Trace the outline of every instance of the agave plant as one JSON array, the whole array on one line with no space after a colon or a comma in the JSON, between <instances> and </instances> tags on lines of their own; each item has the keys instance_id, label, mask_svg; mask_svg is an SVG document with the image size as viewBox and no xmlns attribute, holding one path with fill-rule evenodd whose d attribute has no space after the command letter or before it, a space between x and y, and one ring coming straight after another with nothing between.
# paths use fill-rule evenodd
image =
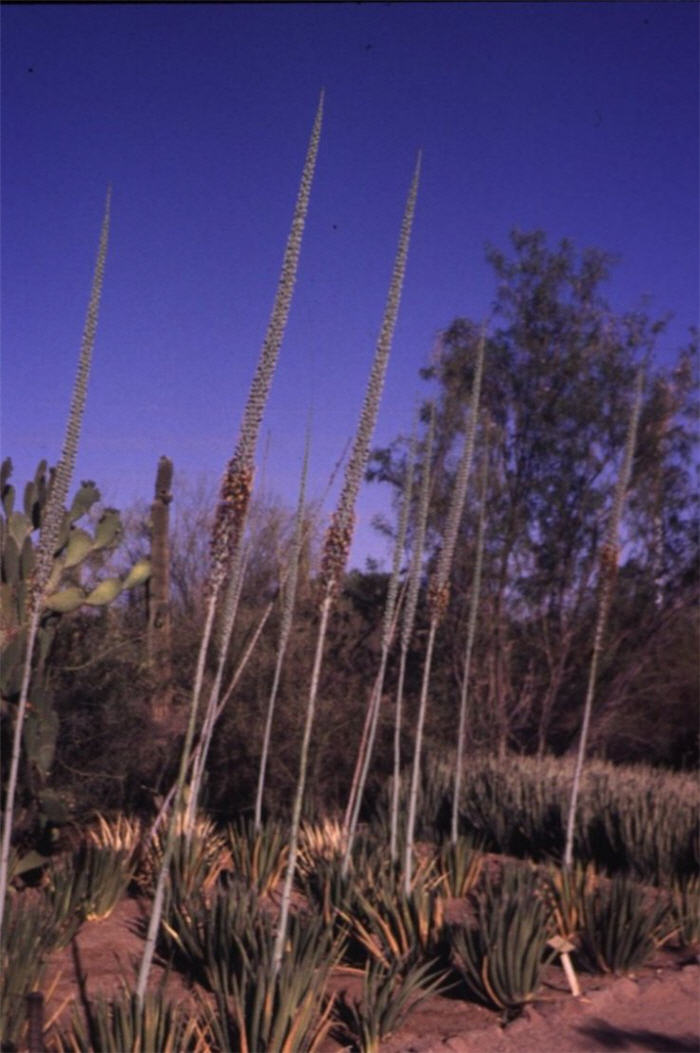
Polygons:
<instances>
[{"instance_id":1,"label":"agave plant","mask_svg":"<svg viewBox=\"0 0 700 1053\"><path fill-rule=\"evenodd\" d=\"M362 996L350 1005L345 998L336 1003L335 1014L340 1023L340 1037L345 1041L351 1041L361 1053L379 1053L381 1042L400 1026L406 1015L423 1001L445 989L447 973L443 971L436 971L436 962L430 961L410 964L406 966L396 960L388 968L377 958L368 960L364 969Z\"/></svg>"},{"instance_id":2,"label":"agave plant","mask_svg":"<svg viewBox=\"0 0 700 1053\"><path fill-rule=\"evenodd\" d=\"M212 896L205 897L201 892L192 892L186 900L174 897L162 922L159 944L164 957L175 956L203 984L213 991L219 990L229 993L229 979L240 972L242 958L246 956L248 947L256 945L256 928L263 923L256 894L234 882L228 887L218 886Z\"/></svg>"},{"instance_id":3,"label":"agave plant","mask_svg":"<svg viewBox=\"0 0 700 1053\"><path fill-rule=\"evenodd\" d=\"M579 958L584 967L592 971L623 973L644 964L658 947L673 933L673 922L668 903L659 897L653 904L641 887L626 876L617 875L611 881L597 884L585 897L583 905L583 920Z\"/></svg>"},{"instance_id":4,"label":"agave plant","mask_svg":"<svg viewBox=\"0 0 700 1053\"><path fill-rule=\"evenodd\" d=\"M135 994L124 987L120 995L109 1000L99 996L91 1002L87 1020L74 1002L69 1030L60 1030L54 1046L63 1053L91 1053L94 1049L104 1053L115 1053L157 1051L161 1053L205 1053L210 1047L206 1044L200 1023L187 1006L171 1002L162 991L147 993L142 1001Z\"/></svg>"},{"instance_id":5,"label":"agave plant","mask_svg":"<svg viewBox=\"0 0 700 1053\"><path fill-rule=\"evenodd\" d=\"M68 944L82 920L75 912L65 914L47 894L21 893L9 889L5 910L5 922L0 940L0 1045L3 1050L20 1048L24 1045L27 1017L27 995L41 989L47 957L57 949Z\"/></svg>"},{"instance_id":6,"label":"agave plant","mask_svg":"<svg viewBox=\"0 0 700 1053\"><path fill-rule=\"evenodd\" d=\"M203 1012L210 1043L220 1050L230 1049L246 1053L265 1050L269 1053L298 1053L317 1050L331 1027L332 1000L326 992L330 972L342 954L342 944L335 939L320 919L303 919L295 915L290 919L284 956L278 968L274 962L274 935L270 924L263 922L250 931L246 946L240 945L240 956L235 968L225 976L220 972L221 982L214 986L215 1006L206 1003Z\"/></svg>"},{"instance_id":7,"label":"agave plant","mask_svg":"<svg viewBox=\"0 0 700 1053\"><path fill-rule=\"evenodd\" d=\"M229 826L226 836L226 843L231 860L232 869L235 877L252 890L259 896L264 897L276 887L283 873L287 857L287 846L283 829L279 824L269 822L264 826L259 826L254 822L243 820L236 826Z\"/></svg>"},{"instance_id":8,"label":"agave plant","mask_svg":"<svg viewBox=\"0 0 700 1053\"><path fill-rule=\"evenodd\" d=\"M577 942L584 924L584 912L586 900L597 885L599 880L595 867L591 864L579 863L568 869L561 868L551 865L542 872L540 887L540 892L548 904L557 934L562 940Z\"/></svg>"},{"instance_id":9,"label":"agave plant","mask_svg":"<svg viewBox=\"0 0 700 1053\"><path fill-rule=\"evenodd\" d=\"M444 842L439 851L436 863L441 874L440 887L441 892L451 897L465 898L477 884L482 870L483 858L483 838L476 836L459 836L456 841L451 840Z\"/></svg>"},{"instance_id":10,"label":"agave plant","mask_svg":"<svg viewBox=\"0 0 700 1053\"><path fill-rule=\"evenodd\" d=\"M343 854L347 841L347 837L343 825L336 819L328 817L319 823L304 822L300 824L297 860L297 870L302 877L313 871L319 862L326 862L335 859Z\"/></svg>"},{"instance_id":11,"label":"agave plant","mask_svg":"<svg viewBox=\"0 0 700 1053\"><path fill-rule=\"evenodd\" d=\"M537 895L536 880L532 872L513 869L504 871L502 882L498 887L490 883L477 900L476 926L464 925L454 927L450 933L455 965L472 995L480 1002L503 1013L506 1018L516 1014L535 997L539 986L543 964L555 953L546 947L550 932L549 910L543 898Z\"/></svg>"},{"instance_id":12,"label":"agave plant","mask_svg":"<svg viewBox=\"0 0 700 1053\"><path fill-rule=\"evenodd\" d=\"M127 889L133 876L135 867L128 849L116 849L109 846L99 846L90 840L82 842L75 852L63 859L49 870L49 885L51 898L67 917L73 911L86 920L96 920L108 917Z\"/></svg>"},{"instance_id":13,"label":"agave plant","mask_svg":"<svg viewBox=\"0 0 700 1053\"><path fill-rule=\"evenodd\" d=\"M345 911L338 912L347 926L349 940L363 951L369 960L376 960L387 970L397 963L404 967L408 964L437 957L442 953L445 936L443 900L426 881L418 881L407 894L395 879L384 882L366 894L357 891L355 895L352 914Z\"/></svg>"},{"instance_id":14,"label":"agave plant","mask_svg":"<svg viewBox=\"0 0 700 1053\"><path fill-rule=\"evenodd\" d=\"M674 880L671 890L670 912L675 931L682 946L691 946L700 943L700 875L695 875Z\"/></svg>"},{"instance_id":15,"label":"agave plant","mask_svg":"<svg viewBox=\"0 0 700 1053\"><path fill-rule=\"evenodd\" d=\"M185 900L195 891L207 895L214 889L222 872L231 866L225 835L219 833L211 820L200 815L187 835L182 820L177 825L172 845L168 867L171 895L180 900ZM142 865L142 883L152 889L157 882L166 849L167 834L159 831L149 843Z\"/></svg>"},{"instance_id":16,"label":"agave plant","mask_svg":"<svg viewBox=\"0 0 700 1053\"><path fill-rule=\"evenodd\" d=\"M131 856L135 855L142 839L142 822L137 816L130 816L120 813L115 818L108 818L98 813L95 817L96 825L88 829L87 834L88 838L99 847L108 847L118 851L124 850Z\"/></svg>"}]
</instances>

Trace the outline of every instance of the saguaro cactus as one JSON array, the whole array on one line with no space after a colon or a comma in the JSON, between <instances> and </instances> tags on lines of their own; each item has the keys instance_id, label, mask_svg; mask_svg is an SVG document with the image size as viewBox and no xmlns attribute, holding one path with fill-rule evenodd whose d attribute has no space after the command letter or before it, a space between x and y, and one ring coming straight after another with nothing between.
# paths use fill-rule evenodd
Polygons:
<instances>
[{"instance_id":1,"label":"saguaro cactus","mask_svg":"<svg viewBox=\"0 0 700 1053\"><path fill-rule=\"evenodd\" d=\"M151 710L154 721L162 724L171 710L173 693L170 604L170 570L169 507L172 500L171 490L173 471L172 461L161 455L157 468L154 499L151 505L151 575L148 587L148 621L147 640L148 662L154 685L151 698Z\"/></svg>"}]
</instances>

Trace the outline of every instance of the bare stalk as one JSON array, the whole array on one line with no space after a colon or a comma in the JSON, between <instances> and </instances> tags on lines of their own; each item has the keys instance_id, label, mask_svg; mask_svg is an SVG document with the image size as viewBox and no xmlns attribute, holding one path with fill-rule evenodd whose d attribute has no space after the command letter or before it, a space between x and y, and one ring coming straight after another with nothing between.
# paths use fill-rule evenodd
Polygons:
<instances>
[{"instance_id":1,"label":"bare stalk","mask_svg":"<svg viewBox=\"0 0 700 1053\"><path fill-rule=\"evenodd\" d=\"M468 706L468 689L480 591L485 531L485 513L488 471L489 442L487 433L484 444L480 494L480 505L474 569L473 573L464 663L464 670L460 704L455 774L451 823L451 840L453 844L457 843L459 807Z\"/></svg>"},{"instance_id":2,"label":"bare stalk","mask_svg":"<svg viewBox=\"0 0 700 1053\"><path fill-rule=\"evenodd\" d=\"M257 439L291 304L320 138L324 99L322 91L304 164L290 232L284 254L281 273L270 319L244 411L238 442L223 476L211 538L211 567L209 577L205 624L200 646L187 726L173 805L137 986L137 1000L142 1006L162 912L165 885L175 841L175 826L184 796L185 779L190 759L206 661L220 592L242 543L252 487ZM189 793L188 814L195 815L199 787L192 782ZM232 622L223 626L220 654L226 650L232 627ZM220 685L223 664L220 660L217 676ZM216 705L216 696L209 700L212 708Z\"/></svg>"},{"instance_id":3,"label":"bare stalk","mask_svg":"<svg viewBox=\"0 0 700 1053\"><path fill-rule=\"evenodd\" d=\"M345 824L347 833L343 863L343 874L347 873L350 864L361 803L375 741L388 658L394 635L397 617L397 605L401 565L406 536L412 496L416 449L415 427L409 451L407 468L403 492L403 497L393 555L392 569L383 620L382 645L379 670L369 702L366 727L366 735L361 742L357 760L356 773L351 790Z\"/></svg>"},{"instance_id":4,"label":"bare stalk","mask_svg":"<svg viewBox=\"0 0 700 1053\"><path fill-rule=\"evenodd\" d=\"M64 508L74 469L77 454L90 370L97 329L109 235L111 199L111 187L108 187L96 261L80 350L76 377L73 389L61 457L57 467L42 522L33 581L29 593L28 629L26 651L15 723L4 814L2 844L0 852L0 929L1 933L9 870L9 859L23 727L26 714L33 656L42 608L64 514Z\"/></svg>"},{"instance_id":5,"label":"bare stalk","mask_svg":"<svg viewBox=\"0 0 700 1053\"><path fill-rule=\"evenodd\" d=\"M276 601L276 595L267 605L260 618L252 637L239 661L226 689L219 698L213 717L212 726L214 726L223 712L240 679L269 619ZM171 804L175 793L176 783L173 783L165 798L153 823L150 828L147 841L154 836ZM322 505L330 490L341 467L352 439L348 439L344 450L332 471L320 502ZM190 769L199 755L201 742L205 729L204 724L200 732L199 741L195 747L189 763ZM279 588L284 589L287 581L287 571L281 577ZM304 540L308 536L305 529Z\"/></svg>"},{"instance_id":6,"label":"bare stalk","mask_svg":"<svg viewBox=\"0 0 700 1053\"><path fill-rule=\"evenodd\" d=\"M457 473L457 478L448 512L443 544L438 560L436 574L430 584L428 599L431 620L425 660L414 751L405 850L404 883L406 894L409 894L412 876L414 835L422 750L422 742L434 642L438 626L447 609L449 598L449 579L460 520L462 515L473 454L482 378L485 346L485 330L483 326L477 352L477 359L463 449Z\"/></svg>"},{"instance_id":7,"label":"bare stalk","mask_svg":"<svg viewBox=\"0 0 700 1053\"><path fill-rule=\"evenodd\" d=\"M307 703L307 710L290 834L288 860L273 958L273 969L277 974L281 962L286 936L292 886L296 863L299 827L306 780L306 757L314 718L316 698L329 612L342 580L352 539L356 498L365 471L383 388L402 290L418 187L421 159L419 154L405 209L385 310L358 425L339 500L326 536L322 561L321 578L323 593L320 609L321 615L313 670Z\"/></svg>"},{"instance_id":8,"label":"bare stalk","mask_svg":"<svg viewBox=\"0 0 700 1053\"><path fill-rule=\"evenodd\" d=\"M261 755L254 814L254 826L256 830L261 829L262 804L267 761L276 699L283 665L292 625L298 577L299 561L303 539L304 515L310 441L310 431L307 427L304 454L295 522L295 530L288 565L288 577L286 585L275 669L268 705Z\"/></svg>"},{"instance_id":9,"label":"bare stalk","mask_svg":"<svg viewBox=\"0 0 700 1053\"><path fill-rule=\"evenodd\" d=\"M583 717L568 813L565 849L563 864L565 869L570 869L573 863L574 829L581 778L585 756L599 663L602 652L606 625L615 584L619 553L618 541L619 527L634 456L639 418L641 409L644 378L644 368L640 367L636 376L633 400L628 427L622 465L618 477L606 538L601 550L599 582L598 608Z\"/></svg>"},{"instance_id":10,"label":"bare stalk","mask_svg":"<svg viewBox=\"0 0 700 1053\"><path fill-rule=\"evenodd\" d=\"M427 438L425 448L412 556L408 577L408 589L402 625L399 672L396 697L394 736L394 770L393 774L390 831L390 853L393 863L398 859L398 821L401 757L401 741L403 694L407 655L413 633L419 588L429 506L432 451L435 427L435 404L431 403Z\"/></svg>"}]
</instances>

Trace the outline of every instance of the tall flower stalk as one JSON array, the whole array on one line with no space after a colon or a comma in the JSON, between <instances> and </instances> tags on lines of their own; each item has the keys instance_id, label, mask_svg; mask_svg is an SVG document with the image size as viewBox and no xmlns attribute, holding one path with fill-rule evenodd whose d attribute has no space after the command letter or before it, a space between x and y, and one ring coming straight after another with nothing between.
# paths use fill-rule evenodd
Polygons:
<instances>
[{"instance_id":1,"label":"tall flower stalk","mask_svg":"<svg viewBox=\"0 0 700 1053\"><path fill-rule=\"evenodd\" d=\"M390 828L390 855L393 863L398 859L398 822L400 783L402 716L405 673L408 651L413 634L420 582L430 497L432 451L435 428L435 403L431 402L428 429L425 447L412 554L408 577L408 587L402 622L399 670L396 697L394 736L394 760Z\"/></svg>"},{"instance_id":2,"label":"tall flower stalk","mask_svg":"<svg viewBox=\"0 0 700 1053\"><path fill-rule=\"evenodd\" d=\"M309 749L329 614L343 576L352 540L356 497L365 472L378 411L400 302L418 188L421 158L419 153L402 223L386 306L363 405L350 457L346 467L342 490L325 539L321 572L322 592L319 627L310 683L290 833L288 861L283 889L277 935L273 955L273 969L278 972L285 944L291 895L296 862L301 813L305 788Z\"/></svg>"},{"instance_id":3,"label":"tall flower stalk","mask_svg":"<svg viewBox=\"0 0 700 1053\"><path fill-rule=\"evenodd\" d=\"M488 429L486 429L486 438L484 442L479 502L480 501L475 558L472 581L464 663L463 679L460 702L454 786L451 822L451 842L456 845L458 837L459 804L461 793L461 784L467 722L469 682L471 669L471 661L475 636L480 593L485 532L489 447Z\"/></svg>"},{"instance_id":4,"label":"tall flower stalk","mask_svg":"<svg viewBox=\"0 0 700 1053\"><path fill-rule=\"evenodd\" d=\"M343 865L343 874L347 873L350 864L359 814L375 741L388 658L396 627L400 571L412 498L416 448L415 427L410 445L399 520L393 555L392 567L383 619L380 666L370 697L368 708L366 726L359 748L355 774L346 812L345 826L347 833Z\"/></svg>"},{"instance_id":5,"label":"tall flower stalk","mask_svg":"<svg viewBox=\"0 0 700 1053\"><path fill-rule=\"evenodd\" d=\"M406 895L410 893L413 859L413 849L422 749L422 743L434 646L438 626L446 612L449 600L449 581L459 525L462 515L473 455L481 388L485 347L485 329L482 328L477 351L477 358L463 449L458 468L457 477L448 512L442 548L439 555L437 568L429 587L428 600L430 623L424 666L414 749L405 849L404 884Z\"/></svg>"},{"instance_id":6,"label":"tall flower stalk","mask_svg":"<svg viewBox=\"0 0 700 1053\"><path fill-rule=\"evenodd\" d=\"M312 131L272 312L246 405L237 446L224 475L212 534L210 588L210 606L215 606L221 589L227 579L222 618L219 633L217 670L206 707L205 722L208 726L198 761L196 776L192 780L188 803L188 820L192 823L196 811L231 636L237 611L237 601L242 583L240 553L252 491L255 454L259 431L291 305L321 133L324 98L322 91ZM195 687L198 704L209 641L208 637L201 645Z\"/></svg>"},{"instance_id":7,"label":"tall flower stalk","mask_svg":"<svg viewBox=\"0 0 700 1053\"><path fill-rule=\"evenodd\" d=\"M619 552L618 537L625 497L629 482L636 443L638 426L642 402L644 378L644 368L640 367L637 372L622 464L618 476L611 513L605 540L601 550L599 576L598 607L585 703L567 821L567 828L564 857L564 868L571 869L573 862L574 829L581 778L585 756L599 663L603 648L604 637L617 574Z\"/></svg>"},{"instance_id":8,"label":"tall flower stalk","mask_svg":"<svg viewBox=\"0 0 700 1053\"><path fill-rule=\"evenodd\" d=\"M288 574L285 589L277 656L267 712L263 738L254 813L254 828L260 831L262 820L262 805L268 754L276 699L284 660L292 626L298 578L299 562L303 543L304 519L310 440L310 429L307 430L295 523L294 533L288 565Z\"/></svg>"},{"instance_id":9,"label":"tall flower stalk","mask_svg":"<svg viewBox=\"0 0 700 1053\"><path fill-rule=\"evenodd\" d=\"M34 574L28 597L28 634L20 693L15 722L12 750L6 795L0 863L0 929L1 933L8 879L10 847L23 727L26 714L33 656L43 603L64 514L64 509L76 461L93 352L96 336L109 236L111 201L111 187L108 187L95 267L80 349L77 372L73 390L61 457L57 466L41 527Z\"/></svg>"},{"instance_id":10,"label":"tall flower stalk","mask_svg":"<svg viewBox=\"0 0 700 1053\"><path fill-rule=\"evenodd\" d=\"M156 937L162 912L166 882L175 841L176 825L181 811L207 657L220 593L230 571L240 553L253 483L255 453L259 431L291 304L321 132L324 96L322 91L313 126L271 316L245 407L237 445L224 473L211 537L210 566L205 621L198 657L187 725L172 808L137 985L138 1002L142 1005L155 947ZM222 630L217 673L208 706L216 708L223 670L223 659L234 623L226 618ZM188 816L194 817L200 785L193 780L190 785ZM205 760L203 756L200 769L200 782Z\"/></svg>"}]
</instances>

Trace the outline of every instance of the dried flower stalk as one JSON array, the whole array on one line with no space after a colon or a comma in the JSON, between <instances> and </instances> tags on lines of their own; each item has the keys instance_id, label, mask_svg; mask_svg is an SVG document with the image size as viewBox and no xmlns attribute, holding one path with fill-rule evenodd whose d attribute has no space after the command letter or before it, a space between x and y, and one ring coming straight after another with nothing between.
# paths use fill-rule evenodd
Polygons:
<instances>
[{"instance_id":1,"label":"dried flower stalk","mask_svg":"<svg viewBox=\"0 0 700 1053\"><path fill-rule=\"evenodd\" d=\"M569 870L573 863L574 831L577 806L582 770L584 762L600 657L602 653L605 630L616 579L619 553L618 540L619 528L636 446L637 432L642 403L644 376L644 368L640 367L636 376L632 403L622 463L616 486L606 537L601 549L598 603L598 608L583 717L568 814L566 839L563 866Z\"/></svg>"},{"instance_id":2,"label":"dried flower stalk","mask_svg":"<svg viewBox=\"0 0 700 1053\"><path fill-rule=\"evenodd\" d=\"M322 91L315 118L271 316L244 412L238 443L224 474L212 533L210 570L205 624L199 651L189 715L172 809L137 985L137 998L142 1005L155 947L156 936L162 913L166 880L174 844L175 827L182 805L208 651L221 587L241 545L252 488L255 452L259 430L288 316L296 275L321 132L324 96ZM233 623L232 617L224 619L217 674L207 706L212 710L216 709L224 662ZM187 812L190 825L195 813L200 784L193 779L190 788ZM206 758L201 756L199 769L200 779ZM229 587L236 590L238 582L231 582Z\"/></svg>"},{"instance_id":3,"label":"dried flower stalk","mask_svg":"<svg viewBox=\"0 0 700 1053\"><path fill-rule=\"evenodd\" d=\"M377 416L401 294L419 181L421 157L419 153L402 223L398 247L382 324L353 447L347 466L339 501L326 539L322 567L323 596L320 607L320 623L309 691L295 798L293 806L287 867L282 895L278 928L273 956L274 971L279 969L285 942L296 860L311 733L313 725L324 645L331 606L342 579L352 537L355 501L366 467L370 444Z\"/></svg>"},{"instance_id":4,"label":"dried flower stalk","mask_svg":"<svg viewBox=\"0 0 700 1053\"><path fill-rule=\"evenodd\" d=\"M77 373L73 388L62 453L54 477L42 523L32 584L29 591L27 643L13 738L13 743L6 795L0 865L0 928L1 932L8 878L10 847L23 727L27 707L33 655L42 607L64 514L64 508L75 465L97 328L109 237L111 201L111 187L108 187L96 262L80 350Z\"/></svg>"}]
</instances>

